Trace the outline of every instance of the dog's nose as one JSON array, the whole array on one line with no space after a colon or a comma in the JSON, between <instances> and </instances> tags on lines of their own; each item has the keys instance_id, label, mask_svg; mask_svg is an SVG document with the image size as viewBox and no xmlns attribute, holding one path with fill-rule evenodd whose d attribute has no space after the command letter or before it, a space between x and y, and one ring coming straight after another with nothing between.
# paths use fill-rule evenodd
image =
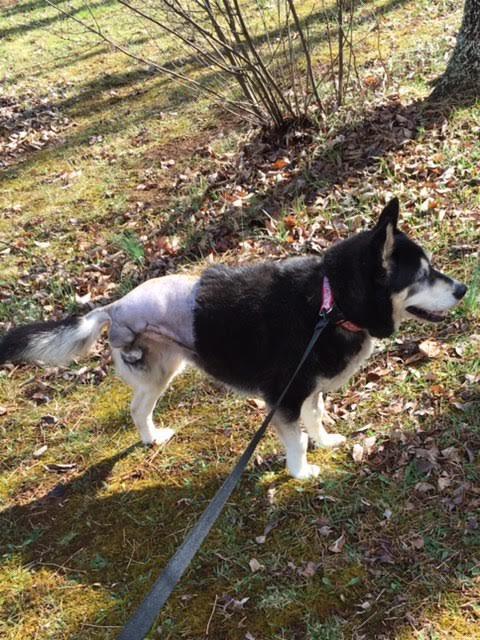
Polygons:
<instances>
[{"instance_id":1,"label":"dog's nose","mask_svg":"<svg viewBox=\"0 0 480 640\"><path fill-rule=\"evenodd\" d=\"M463 284L458 283L455 287L454 292L454 296L459 300L463 298L467 291L467 286Z\"/></svg>"}]
</instances>

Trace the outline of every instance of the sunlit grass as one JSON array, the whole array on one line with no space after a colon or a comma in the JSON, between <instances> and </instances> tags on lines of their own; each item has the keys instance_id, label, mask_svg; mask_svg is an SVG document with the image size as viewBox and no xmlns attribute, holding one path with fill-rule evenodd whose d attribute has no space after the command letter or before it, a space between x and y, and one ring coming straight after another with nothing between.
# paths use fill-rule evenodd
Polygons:
<instances>
[{"instance_id":1,"label":"sunlit grass","mask_svg":"<svg viewBox=\"0 0 480 640\"><path fill-rule=\"evenodd\" d=\"M344 220L350 232L358 227L358 213L371 221L387 190L401 197L405 225L434 255L437 264L471 286L465 304L452 314L451 331L441 326L435 336L446 349L440 357L408 365L399 357L397 335L370 364L389 371L373 382L364 373L329 400L338 430L349 437L349 448L339 451L311 451L309 457L322 467L321 481L301 484L287 477L278 440L269 432L221 518L158 621L157 636L167 640L204 638L210 620L209 637L224 640L307 638L311 640L374 637L388 629L400 640L476 637L480 540L475 525L480 427L478 419L478 261L470 248L479 242L473 214L478 210L478 105L454 112L440 137L429 130L382 158L352 195L347 183L334 185L316 176L317 187L331 195L327 209L308 210L301 193L283 203L280 220L292 214L301 225ZM140 448L128 411L130 391L110 372L104 380L83 377L81 364L55 375L31 367L3 368L0 374L2 548L0 633L9 639L113 638L231 468L262 416L256 406L191 371L177 380L157 407L158 424L177 428L177 436L162 451ZM26 154L2 174L0 221L2 271L0 287L9 288L8 300L0 302L0 320L13 323L76 309L75 293L85 294L114 252L136 265L132 275L114 271L107 296L120 295L136 284L152 229L179 236L182 247L195 248L204 232L191 213L201 213L204 199L220 195L208 192L209 154L194 154L192 148L209 146L218 157L237 152L243 135L236 123L230 132L211 103L140 67L75 28L66 35L66 24L52 8L35 0L6 6L0 60L5 95L16 95L25 110L34 97L44 96L72 122L49 147ZM381 52L392 82L386 93L399 92L404 100L423 98L429 91L428 81L441 71L450 35L458 25L461 7L451 2L386 1L365 4L365 15L380 5ZM437 193L442 218L424 205L422 167L435 154L461 178L454 188ZM440 492L437 470L427 473L417 464L416 449L458 449L462 464L441 462L455 485ZM360 465L351 460L351 444L363 442L368 435L393 454L389 463ZM133 34L125 13L115 3L97 1L96 16L109 22L113 35L123 40ZM363 23L357 62L381 73L372 21ZM136 51L171 57L177 53L170 40L144 41L145 33L134 33ZM401 333L402 341L431 338L432 327L410 324ZM243 212L242 237L257 242L266 229L249 225L248 212ZM137 206L149 192L136 187L149 181L156 184L151 209ZM288 252L288 227L279 225L276 241ZM176 189L175 177L188 169L196 174ZM450 501L463 482L464 502L452 508ZM340 554L329 549L343 533L346 545ZM331 120L332 135L344 125L341 114ZM189 252L181 267L199 269ZM341 162L341 152L333 146L327 159ZM263 568L253 573L249 561L254 557ZM74 465L62 474L54 469L57 464ZM175 170L161 167L168 159L175 159ZM99 359L87 361L88 371L98 367ZM424 494L418 490L419 483L433 484ZM318 5L303 3L304 16ZM208 244L200 255L205 258L214 249ZM318 59L325 55L325 43L318 46ZM239 253L230 252L224 259L235 261ZM317 568L304 575L309 561Z\"/></svg>"}]
</instances>

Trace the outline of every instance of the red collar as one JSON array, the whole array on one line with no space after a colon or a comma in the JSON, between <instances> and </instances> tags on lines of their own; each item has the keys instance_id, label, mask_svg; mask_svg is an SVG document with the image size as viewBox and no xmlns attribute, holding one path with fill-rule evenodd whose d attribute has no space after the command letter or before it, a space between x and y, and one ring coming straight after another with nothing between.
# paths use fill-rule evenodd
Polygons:
<instances>
[{"instance_id":1,"label":"red collar","mask_svg":"<svg viewBox=\"0 0 480 640\"><path fill-rule=\"evenodd\" d=\"M322 293L322 305L320 311L320 313L330 314L335 305L333 294L329 280L327 276L324 275ZM335 322L335 324L348 331L356 333L364 330L363 328L346 319L340 319Z\"/></svg>"}]
</instances>

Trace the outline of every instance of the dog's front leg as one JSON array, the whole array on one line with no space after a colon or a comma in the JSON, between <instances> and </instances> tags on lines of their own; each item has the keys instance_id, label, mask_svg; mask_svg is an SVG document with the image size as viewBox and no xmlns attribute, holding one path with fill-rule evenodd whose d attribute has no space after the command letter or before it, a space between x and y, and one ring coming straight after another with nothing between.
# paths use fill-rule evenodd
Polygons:
<instances>
[{"instance_id":1,"label":"dog's front leg","mask_svg":"<svg viewBox=\"0 0 480 640\"><path fill-rule=\"evenodd\" d=\"M277 433L285 448L286 452L286 462L287 468L293 477L299 479L307 479L317 477L321 469L316 465L308 464L306 455L308 443L308 438L307 434L303 432L297 422L289 423L282 422L280 418L276 418L275 426Z\"/></svg>"},{"instance_id":2,"label":"dog's front leg","mask_svg":"<svg viewBox=\"0 0 480 640\"><path fill-rule=\"evenodd\" d=\"M301 409L301 418L309 436L317 446L325 448L333 448L341 445L347 440L343 435L336 433L331 434L326 431L323 425L325 418L325 408L322 393L315 392L308 397L304 402Z\"/></svg>"}]
</instances>

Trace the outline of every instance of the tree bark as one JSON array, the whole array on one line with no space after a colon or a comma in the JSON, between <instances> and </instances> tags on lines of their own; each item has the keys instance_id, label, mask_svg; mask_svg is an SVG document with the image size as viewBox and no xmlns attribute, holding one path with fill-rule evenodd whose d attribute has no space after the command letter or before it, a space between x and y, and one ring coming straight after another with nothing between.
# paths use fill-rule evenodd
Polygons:
<instances>
[{"instance_id":1,"label":"tree bark","mask_svg":"<svg viewBox=\"0 0 480 640\"><path fill-rule=\"evenodd\" d=\"M444 74L439 78L432 94L432 98L460 98L464 96L480 96L480 0L465 0L464 13L462 22L455 47Z\"/></svg>"}]
</instances>

